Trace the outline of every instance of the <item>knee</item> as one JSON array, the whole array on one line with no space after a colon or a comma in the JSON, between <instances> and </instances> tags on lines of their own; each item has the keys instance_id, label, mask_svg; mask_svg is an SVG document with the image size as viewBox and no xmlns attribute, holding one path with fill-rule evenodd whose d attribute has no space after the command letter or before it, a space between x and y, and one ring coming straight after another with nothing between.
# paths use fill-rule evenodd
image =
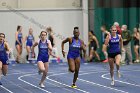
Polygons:
<instances>
[{"instance_id":1,"label":"knee","mask_svg":"<svg viewBox=\"0 0 140 93\"><path fill-rule=\"evenodd\" d=\"M75 71L75 69L69 69L70 72L74 73Z\"/></svg>"},{"instance_id":2,"label":"knee","mask_svg":"<svg viewBox=\"0 0 140 93\"><path fill-rule=\"evenodd\" d=\"M45 72L45 68L40 68L41 73L42 72Z\"/></svg>"}]
</instances>

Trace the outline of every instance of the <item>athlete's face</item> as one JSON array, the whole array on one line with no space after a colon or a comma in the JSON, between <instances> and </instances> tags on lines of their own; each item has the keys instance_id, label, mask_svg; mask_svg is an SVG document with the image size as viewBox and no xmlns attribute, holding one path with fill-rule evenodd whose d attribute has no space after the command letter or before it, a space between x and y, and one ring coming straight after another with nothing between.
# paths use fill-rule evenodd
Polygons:
<instances>
[{"instance_id":1,"label":"athlete's face","mask_svg":"<svg viewBox=\"0 0 140 93\"><path fill-rule=\"evenodd\" d=\"M87 33L89 34L87 35L92 36L92 33L90 32Z\"/></svg>"},{"instance_id":2,"label":"athlete's face","mask_svg":"<svg viewBox=\"0 0 140 93\"><path fill-rule=\"evenodd\" d=\"M31 34L33 34L33 29L31 27L29 30L29 34L33 35Z\"/></svg>"},{"instance_id":3,"label":"athlete's face","mask_svg":"<svg viewBox=\"0 0 140 93\"><path fill-rule=\"evenodd\" d=\"M44 40L47 38L47 33L43 32L41 34L41 39Z\"/></svg>"},{"instance_id":4,"label":"athlete's face","mask_svg":"<svg viewBox=\"0 0 140 93\"><path fill-rule=\"evenodd\" d=\"M78 29L75 29L73 33L75 38L78 38L80 34Z\"/></svg>"},{"instance_id":5,"label":"athlete's face","mask_svg":"<svg viewBox=\"0 0 140 93\"><path fill-rule=\"evenodd\" d=\"M20 27L19 31L22 31L22 27Z\"/></svg>"},{"instance_id":6,"label":"athlete's face","mask_svg":"<svg viewBox=\"0 0 140 93\"><path fill-rule=\"evenodd\" d=\"M116 33L117 32L117 28L116 27L112 27L111 31L112 33Z\"/></svg>"},{"instance_id":7,"label":"athlete's face","mask_svg":"<svg viewBox=\"0 0 140 93\"><path fill-rule=\"evenodd\" d=\"M0 34L0 41L1 43L4 39L4 35L2 34Z\"/></svg>"}]
</instances>

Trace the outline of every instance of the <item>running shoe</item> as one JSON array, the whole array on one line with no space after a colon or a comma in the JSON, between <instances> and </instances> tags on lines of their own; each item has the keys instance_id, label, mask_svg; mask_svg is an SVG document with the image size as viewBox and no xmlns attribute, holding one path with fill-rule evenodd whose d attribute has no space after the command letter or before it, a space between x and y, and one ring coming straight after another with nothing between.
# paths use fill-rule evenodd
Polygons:
<instances>
[{"instance_id":1,"label":"running shoe","mask_svg":"<svg viewBox=\"0 0 140 93\"><path fill-rule=\"evenodd\" d=\"M45 88L45 85L42 83L39 84L41 88Z\"/></svg>"},{"instance_id":2,"label":"running shoe","mask_svg":"<svg viewBox=\"0 0 140 93\"><path fill-rule=\"evenodd\" d=\"M117 75L119 79L121 76L120 71L117 71Z\"/></svg>"},{"instance_id":3,"label":"running shoe","mask_svg":"<svg viewBox=\"0 0 140 93\"><path fill-rule=\"evenodd\" d=\"M115 81L113 79L111 82L112 87L113 86L115 85Z\"/></svg>"},{"instance_id":4,"label":"running shoe","mask_svg":"<svg viewBox=\"0 0 140 93\"><path fill-rule=\"evenodd\" d=\"M108 59L106 59L101 62L105 62L104 63L108 62Z\"/></svg>"},{"instance_id":5,"label":"running shoe","mask_svg":"<svg viewBox=\"0 0 140 93\"><path fill-rule=\"evenodd\" d=\"M78 87L74 84L72 84L71 86L72 88L76 88Z\"/></svg>"}]
</instances>

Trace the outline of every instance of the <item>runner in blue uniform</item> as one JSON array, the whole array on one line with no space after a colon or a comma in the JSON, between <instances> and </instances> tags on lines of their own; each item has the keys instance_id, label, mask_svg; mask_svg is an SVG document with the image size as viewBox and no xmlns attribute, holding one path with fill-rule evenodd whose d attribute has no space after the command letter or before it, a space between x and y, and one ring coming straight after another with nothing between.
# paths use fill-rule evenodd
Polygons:
<instances>
[{"instance_id":1,"label":"runner in blue uniform","mask_svg":"<svg viewBox=\"0 0 140 93\"><path fill-rule=\"evenodd\" d=\"M10 49L9 51L9 47L7 43L8 42L5 42L4 38L5 40L5 34L1 33L0 34L0 85L2 85L1 80L1 75L4 74L2 75L6 76L8 69L8 63L7 65L8 58L7 53L9 53Z\"/></svg>"},{"instance_id":2,"label":"runner in blue uniform","mask_svg":"<svg viewBox=\"0 0 140 93\"><path fill-rule=\"evenodd\" d=\"M38 49L39 51L37 59L37 63L40 74L42 72L43 73L40 83L39 82L40 87L43 87L41 88L45 87L44 84L44 82L46 78L48 72L49 62L48 63L49 56L49 52L53 51L52 50L52 46L50 40L47 40L47 32L43 31L40 33L40 38L39 42L35 42L35 43L32 48L33 53L34 51L34 47L38 45Z\"/></svg>"},{"instance_id":3,"label":"runner in blue uniform","mask_svg":"<svg viewBox=\"0 0 140 93\"><path fill-rule=\"evenodd\" d=\"M116 26L112 26L111 30L111 34L109 37L109 34L106 38L105 44L108 45L109 44L108 58L110 67L110 72L111 78L112 82L111 80L111 85L114 85L114 61L116 64L117 72L117 76L120 77L121 77L119 69L120 69L120 65L121 55L121 48L123 51L123 43L121 35L117 34L117 30Z\"/></svg>"},{"instance_id":4,"label":"runner in blue uniform","mask_svg":"<svg viewBox=\"0 0 140 93\"><path fill-rule=\"evenodd\" d=\"M22 46L23 38L22 31L22 27L21 26L17 26L17 31L15 35L16 40L15 44L17 51L17 57L16 60L18 64L19 62L19 60L21 56L22 52Z\"/></svg>"},{"instance_id":5,"label":"runner in blue uniform","mask_svg":"<svg viewBox=\"0 0 140 93\"><path fill-rule=\"evenodd\" d=\"M79 39L80 32L79 34L79 28L78 27L74 27L74 32L73 30L74 37L70 37L65 39L65 40L62 41L62 46L61 44L63 57L65 57L64 44L68 42L69 42L69 51L67 57L69 67L69 71L73 73L74 73L73 83L71 87L74 88L78 87L75 85L75 84L78 77L79 70L80 66L80 50L83 49L84 54L84 58L86 55L86 51L84 43L81 39Z\"/></svg>"},{"instance_id":6,"label":"runner in blue uniform","mask_svg":"<svg viewBox=\"0 0 140 93\"><path fill-rule=\"evenodd\" d=\"M30 54L32 51L31 52L31 48L33 45L35 40L33 34L33 29L31 28L30 27L28 36L25 37L26 44L27 56L27 61L28 59L28 58Z\"/></svg>"}]
</instances>

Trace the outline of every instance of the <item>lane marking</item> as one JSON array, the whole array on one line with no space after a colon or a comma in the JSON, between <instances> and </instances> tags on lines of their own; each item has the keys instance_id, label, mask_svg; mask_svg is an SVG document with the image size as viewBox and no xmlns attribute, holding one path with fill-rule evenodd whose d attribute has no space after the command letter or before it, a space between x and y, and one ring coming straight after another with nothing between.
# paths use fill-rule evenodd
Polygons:
<instances>
[{"instance_id":1,"label":"lane marking","mask_svg":"<svg viewBox=\"0 0 140 93\"><path fill-rule=\"evenodd\" d=\"M0 86L0 87L9 92L10 93L15 93L11 91L5 87L1 85Z\"/></svg>"},{"instance_id":2,"label":"lane marking","mask_svg":"<svg viewBox=\"0 0 140 93\"><path fill-rule=\"evenodd\" d=\"M61 88L61 86L53 84L54 83L46 82L45 80L45 82L50 84L54 86L56 86L60 88ZM63 89L73 93L73 91L69 89L65 88L63 88ZM28 76L34 78L38 80L40 80L40 79L32 76ZM33 75L33 74L32 73L32 75Z\"/></svg>"},{"instance_id":3,"label":"lane marking","mask_svg":"<svg viewBox=\"0 0 140 93\"><path fill-rule=\"evenodd\" d=\"M78 78L78 80L88 83L94 85L108 89L117 91L123 93L130 93L122 90L120 90L106 86L102 85L98 83L96 83L82 79Z\"/></svg>"},{"instance_id":4,"label":"lane marking","mask_svg":"<svg viewBox=\"0 0 140 93\"><path fill-rule=\"evenodd\" d=\"M67 73L58 73L60 74L56 74L50 75L48 76L47 79L54 82L67 87L68 87L70 88L72 87L68 85L60 82L59 82L55 80L49 78L49 77L54 76L66 74L69 74ZM71 88L73 89L77 90L84 93L91 93L84 90L77 88Z\"/></svg>"},{"instance_id":5,"label":"lane marking","mask_svg":"<svg viewBox=\"0 0 140 93\"><path fill-rule=\"evenodd\" d=\"M27 75L23 75L19 77L18 76L18 80L19 80L27 84L39 89L47 93L53 93L51 92L46 90L34 85L35 84L32 84L22 79L21 78L32 75L33 74L25 74Z\"/></svg>"},{"instance_id":6,"label":"lane marking","mask_svg":"<svg viewBox=\"0 0 140 93\"><path fill-rule=\"evenodd\" d=\"M135 84L127 82L125 82L120 80L116 80L114 81L122 83L133 86L140 87L140 85ZM112 80L110 78L104 77L109 74L111 73L105 73L107 74L103 74L101 77L108 80Z\"/></svg>"},{"instance_id":7,"label":"lane marking","mask_svg":"<svg viewBox=\"0 0 140 93\"><path fill-rule=\"evenodd\" d=\"M86 80L78 78L78 80L82 81L90 84L89 84L96 85L96 86L103 87L111 90L114 90L119 92L122 92L122 93L130 93L122 90L119 90L114 88L108 87L108 86L105 86L97 83L91 82ZM71 87L72 87L63 83L57 81L49 78L51 76L63 75L63 74L67 74L67 73L54 74L54 75L51 75L47 77L47 79L62 85L64 85L64 86ZM91 73L88 73L88 74L91 74L91 73L99 73L99 72L91 72ZM84 75L85 73L82 74L80 75ZM83 92L86 92L86 91L83 91ZM87 74L87 73L86 73Z\"/></svg>"}]
</instances>

